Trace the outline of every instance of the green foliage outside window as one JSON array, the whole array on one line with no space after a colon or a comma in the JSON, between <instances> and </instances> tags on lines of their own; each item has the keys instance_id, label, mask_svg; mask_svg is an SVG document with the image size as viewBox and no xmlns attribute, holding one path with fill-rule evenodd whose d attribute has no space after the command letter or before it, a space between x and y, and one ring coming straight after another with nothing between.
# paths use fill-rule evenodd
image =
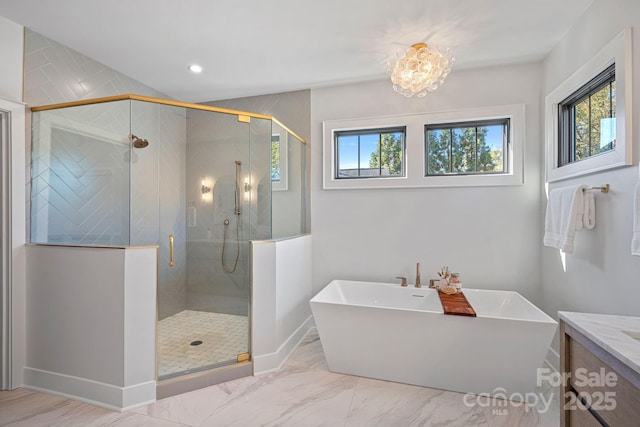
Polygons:
<instances>
[{"instance_id":1,"label":"green foliage outside window","mask_svg":"<svg viewBox=\"0 0 640 427\"><path fill-rule=\"evenodd\" d=\"M403 143L400 134L381 134L380 142L378 144L377 151L371 153L371 157L369 163L369 168L379 168L389 171L388 175L402 175Z\"/></svg>"},{"instance_id":2,"label":"green foliage outside window","mask_svg":"<svg viewBox=\"0 0 640 427\"><path fill-rule=\"evenodd\" d=\"M486 126L434 127L427 130L427 175L473 174L494 173L505 173L504 154L506 145L504 139L506 134L505 129L506 124L493 124ZM497 146L488 142L489 129L500 132L501 144Z\"/></svg>"},{"instance_id":3,"label":"green foliage outside window","mask_svg":"<svg viewBox=\"0 0 640 427\"><path fill-rule=\"evenodd\" d=\"M601 136L612 133L602 127L612 124L609 120L615 116L615 80L600 89L596 92L575 105L575 162L613 149L615 145L615 125L613 125L613 135L611 140L601 141Z\"/></svg>"},{"instance_id":4,"label":"green foliage outside window","mask_svg":"<svg viewBox=\"0 0 640 427\"><path fill-rule=\"evenodd\" d=\"M280 140L279 135L273 135L271 142L271 177L272 181L279 181L281 172L280 171Z\"/></svg>"}]
</instances>

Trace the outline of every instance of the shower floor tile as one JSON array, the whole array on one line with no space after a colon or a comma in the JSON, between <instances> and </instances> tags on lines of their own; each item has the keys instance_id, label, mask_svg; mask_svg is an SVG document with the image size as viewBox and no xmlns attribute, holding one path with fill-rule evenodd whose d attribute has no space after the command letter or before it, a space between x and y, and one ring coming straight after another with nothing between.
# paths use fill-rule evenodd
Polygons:
<instances>
[{"instance_id":1,"label":"shower floor tile","mask_svg":"<svg viewBox=\"0 0 640 427\"><path fill-rule=\"evenodd\" d=\"M185 310L162 320L158 324L158 352L159 356L158 373L159 378L186 371L195 371L231 360L235 361L238 354L248 352L248 318L244 316L189 310ZM203 341L198 345L191 345L197 341Z\"/></svg>"}]
</instances>

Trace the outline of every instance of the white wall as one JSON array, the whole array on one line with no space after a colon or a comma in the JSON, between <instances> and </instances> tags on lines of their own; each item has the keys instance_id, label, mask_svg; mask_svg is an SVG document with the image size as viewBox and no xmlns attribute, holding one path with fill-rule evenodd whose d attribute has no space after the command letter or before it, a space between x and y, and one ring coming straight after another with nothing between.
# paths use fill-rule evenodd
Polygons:
<instances>
[{"instance_id":1,"label":"white wall","mask_svg":"<svg viewBox=\"0 0 640 427\"><path fill-rule=\"evenodd\" d=\"M636 0L596 0L593 4L548 56L543 65L543 98L588 60L626 27L633 27L633 100L634 104L633 123L633 145L635 166L594 174L551 184L550 188L574 184L602 185L609 182L612 190L607 194L596 193L596 229L578 233L575 240L576 248L574 254L566 256L566 271L564 273L558 250L541 246L543 309L551 315L556 317L558 310L589 312L639 316L640 282L640 257L631 256L632 216L633 189L638 179L640 104L640 3ZM541 222L543 222L546 203L543 197L542 203ZM540 122L540 133L545 126Z\"/></svg>"},{"instance_id":2,"label":"white wall","mask_svg":"<svg viewBox=\"0 0 640 427\"><path fill-rule=\"evenodd\" d=\"M282 366L290 354L308 331L312 323L309 302L311 296L311 278L312 236L307 235L278 241L262 241L252 242L252 338L251 348L255 374L261 374L275 370Z\"/></svg>"},{"instance_id":3,"label":"white wall","mask_svg":"<svg viewBox=\"0 0 640 427\"><path fill-rule=\"evenodd\" d=\"M423 283L435 276L440 266L447 265L462 275L464 285L471 287L516 290L535 303L539 301L539 245L541 229L539 223L540 185L540 131L539 127L540 67L535 65L508 66L453 72L441 88L423 98L407 99L393 92L389 81L380 81L312 90L312 209L314 294L333 279L349 279L394 282L397 275L407 276L411 282L415 277L415 262L421 262ZM348 190L322 190L322 120L434 112L509 104L525 104L525 184L521 186L500 187Z\"/></svg>"},{"instance_id":4,"label":"white wall","mask_svg":"<svg viewBox=\"0 0 640 427\"><path fill-rule=\"evenodd\" d=\"M0 68L0 98L3 98L15 101L22 101L23 81L23 45L24 31L23 27L0 16L0 56L2 64Z\"/></svg>"},{"instance_id":5,"label":"white wall","mask_svg":"<svg viewBox=\"0 0 640 427\"><path fill-rule=\"evenodd\" d=\"M28 258L31 263L27 275L27 360L24 383L27 388L51 392L112 409L124 409L155 401L155 347L157 251L155 247L122 249L112 248L61 247L32 245L27 247Z\"/></svg>"}]
</instances>

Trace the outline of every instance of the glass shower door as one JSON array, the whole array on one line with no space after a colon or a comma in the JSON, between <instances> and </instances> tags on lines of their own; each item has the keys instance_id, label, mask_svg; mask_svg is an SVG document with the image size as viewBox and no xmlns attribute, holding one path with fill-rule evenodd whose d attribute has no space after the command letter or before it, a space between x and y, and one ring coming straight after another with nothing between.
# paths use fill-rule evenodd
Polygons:
<instances>
[{"instance_id":1,"label":"glass shower door","mask_svg":"<svg viewBox=\"0 0 640 427\"><path fill-rule=\"evenodd\" d=\"M161 123L158 139L159 261L158 320L158 379L164 379L232 364L249 357L249 257L250 195L245 193L250 177L249 124L238 121L238 116L198 110L181 109L176 107L154 106L157 123Z\"/></svg>"}]
</instances>

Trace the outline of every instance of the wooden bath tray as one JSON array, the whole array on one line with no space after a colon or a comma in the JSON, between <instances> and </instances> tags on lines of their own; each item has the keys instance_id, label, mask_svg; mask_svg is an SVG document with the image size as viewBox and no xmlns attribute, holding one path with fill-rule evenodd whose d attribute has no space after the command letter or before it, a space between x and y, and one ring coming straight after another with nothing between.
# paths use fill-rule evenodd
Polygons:
<instances>
[{"instance_id":1,"label":"wooden bath tray","mask_svg":"<svg viewBox=\"0 0 640 427\"><path fill-rule=\"evenodd\" d=\"M463 292L456 294L449 295L442 292L438 291L442 306L445 314L452 315L468 316L472 317L476 317L476 313L466 298Z\"/></svg>"}]
</instances>

